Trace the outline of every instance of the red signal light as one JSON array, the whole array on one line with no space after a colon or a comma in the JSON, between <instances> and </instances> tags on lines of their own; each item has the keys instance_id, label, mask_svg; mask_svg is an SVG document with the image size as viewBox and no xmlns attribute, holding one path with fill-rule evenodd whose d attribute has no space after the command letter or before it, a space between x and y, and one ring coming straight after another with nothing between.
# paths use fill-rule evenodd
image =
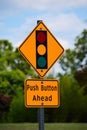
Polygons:
<instances>
[{"instance_id":1,"label":"red signal light","mask_svg":"<svg viewBox=\"0 0 87 130\"><path fill-rule=\"evenodd\" d=\"M46 35L43 31L39 31L41 32L38 32L37 37L38 42L40 43L44 43L44 42L46 39Z\"/></svg>"}]
</instances>

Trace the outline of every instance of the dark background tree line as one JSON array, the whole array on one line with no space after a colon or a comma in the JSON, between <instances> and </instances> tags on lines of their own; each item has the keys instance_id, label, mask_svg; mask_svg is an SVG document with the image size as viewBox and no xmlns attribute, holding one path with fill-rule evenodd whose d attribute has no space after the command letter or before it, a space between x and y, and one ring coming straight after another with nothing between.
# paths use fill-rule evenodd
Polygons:
<instances>
[{"instance_id":1,"label":"dark background tree line","mask_svg":"<svg viewBox=\"0 0 87 130\"><path fill-rule=\"evenodd\" d=\"M87 30L83 30L83 31L80 35L76 37L75 45L74 49L67 49L64 54L59 61L60 64L64 72L63 74L59 73L55 76L60 82L60 106L61 107L52 109L54 108L45 109L45 122L87 122ZM11 43L7 40L0 40L0 122L37 122L37 112L38 110L34 108L34 109L31 108L27 109L24 105L24 80L27 78L37 78L37 76L32 68L24 59L20 54L18 51L18 49L13 47ZM52 77L52 74L50 77L50 75L46 78Z\"/></svg>"}]
</instances>

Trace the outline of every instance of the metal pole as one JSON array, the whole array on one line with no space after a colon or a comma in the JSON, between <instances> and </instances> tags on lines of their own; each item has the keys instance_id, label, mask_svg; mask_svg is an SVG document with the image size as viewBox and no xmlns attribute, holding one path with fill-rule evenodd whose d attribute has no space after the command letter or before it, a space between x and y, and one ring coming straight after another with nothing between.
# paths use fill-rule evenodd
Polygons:
<instances>
[{"instance_id":1,"label":"metal pole","mask_svg":"<svg viewBox=\"0 0 87 130\"><path fill-rule=\"evenodd\" d=\"M38 118L39 126L39 130L44 130L44 108L38 108Z\"/></svg>"},{"instance_id":2,"label":"metal pole","mask_svg":"<svg viewBox=\"0 0 87 130\"><path fill-rule=\"evenodd\" d=\"M39 108L38 109L38 120L39 126L39 130L44 130L44 108ZM37 24L41 21L43 20L37 20ZM43 103L42 102L42 107L43 107ZM39 76L39 78L40 78L40 77Z\"/></svg>"}]
</instances>

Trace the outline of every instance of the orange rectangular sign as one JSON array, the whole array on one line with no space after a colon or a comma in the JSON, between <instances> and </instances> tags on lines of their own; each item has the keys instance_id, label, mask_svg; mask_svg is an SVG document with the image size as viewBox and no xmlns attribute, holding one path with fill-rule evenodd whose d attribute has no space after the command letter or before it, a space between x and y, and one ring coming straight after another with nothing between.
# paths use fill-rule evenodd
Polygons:
<instances>
[{"instance_id":1,"label":"orange rectangular sign","mask_svg":"<svg viewBox=\"0 0 87 130\"><path fill-rule=\"evenodd\" d=\"M25 82L25 103L26 107L37 108L46 107L44 108L49 107L59 107L60 103L60 97L59 86L59 82L56 80L51 80L35 79L27 79Z\"/></svg>"}]
</instances>

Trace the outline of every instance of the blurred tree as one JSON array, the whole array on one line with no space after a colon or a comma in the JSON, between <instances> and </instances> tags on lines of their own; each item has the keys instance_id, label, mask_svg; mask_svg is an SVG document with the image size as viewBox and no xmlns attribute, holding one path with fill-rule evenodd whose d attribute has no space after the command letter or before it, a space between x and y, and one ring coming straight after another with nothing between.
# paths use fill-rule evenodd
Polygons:
<instances>
[{"instance_id":1,"label":"blurred tree","mask_svg":"<svg viewBox=\"0 0 87 130\"><path fill-rule=\"evenodd\" d=\"M60 64L62 68L65 73L74 73L76 70L77 61L75 59L75 54L74 50L67 49L65 52L65 53L61 58L59 61ZM61 74L60 73L60 75L61 75Z\"/></svg>"},{"instance_id":2,"label":"blurred tree","mask_svg":"<svg viewBox=\"0 0 87 130\"><path fill-rule=\"evenodd\" d=\"M16 48L13 54L14 56L11 66L12 70L18 69L22 71L23 71L23 74L24 72L26 76L30 76L33 77L34 75L34 71L31 67L26 61L20 53L19 54L18 48Z\"/></svg>"},{"instance_id":3,"label":"blurred tree","mask_svg":"<svg viewBox=\"0 0 87 130\"><path fill-rule=\"evenodd\" d=\"M82 69L87 69L87 30L84 30L81 34L80 36L77 36L75 46L75 51L74 49L75 53L75 59L77 60L78 68L82 67Z\"/></svg>"},{"instance_id":4,"label":"blurred tree","mask_svg":"<svg viewBox=\"0 0 87 130\"><path fill-rule=\"evenodd\" d=\"M32 77L34 75L34 71L33 70L30 66L24 59L20 54L18 51L18 49L13 48L12 43L7 40L0 40L0 84L1 82L0 87L0 91L4 94L8 95L9 94L16 93L12 91L16 91L16 87L17 89L19 85L20 86L23 88L23 84L24 80L26 77L27 76Z\"/></svg>"},{"instance_id":5,"label":"blurred tree","mask_svg":"<svg viewBox=\"0 0 87 130\"><path fill-rule=\"evenodd\" d=\"M69 49L68 48L65 52L65 54L60 60L60 62L59 62L62 68L65 72L66 73L73 73L77 71L77 70L81 70L84 69L85 70L86 69L87 71L87 30L83 30L83 31L80 36L78 36L76 37L75 48L71 50Z\"/></svg>"},{"instance_id":6,"label":"blurred tree","mask_svg":"<svg viewBox=\"0 0 87 130\"><path fill-rule=\"evenodd\" d=\"M24 82L24 81L26 77L24 73L20 70L16 69L17 70L8 71L4 71L0 72L0 92L7 96L10 95L15 95L17 91L17 89L21 87L23 90Z\"/></svg>"},{"instance_id":7,"label":"blurred tree","mask_svg":"<svg viewBox=\"0 0 87 130\"><path fill-rule=\"evenodd\" d=\"M65 54L60 60L60 64L65 73L68 73L73 74L74 78L77 80L80 85L80 86L84 87L84 94L87 94L87 30L83 30L83 31L80 36L77 36L75 44L75 48L71 50L69 49L66 50Z\"/></svg>"},{"instance_id":8,"label":"blurred tree","mask_svg":"<svg viewBox=\"0 0 87 130\"><path fill-rule=\"evenodd\" d=\"M83 111L81 110L85 107L86 103L85 101L83 106L83 89L81 89L77 81L73 78L70 76L66 75L64 76L60 79L60 86L61 86L60 90L61 94L60 103L61 103L59 109L57 111L57 121L64 122L78 122L81 115L82 114L83 116Z\"/></svg>"},{"instance_id":9,"label":"blurred tree","mask_svg":"<svg viewBox=\"0 0 87 130\"><path fill-rule=\"evenodd\" d=\"M16 92L16 87L17 89L20 85L23 89L24 84L23 86L24 82L23 84L25 77L26 79L26 76L32 77L34 75L34 71L33 70L30 66L24 59L20 54L18 51L18 49L13 48L12 43L7 40L0 40L0 92L1 92L6 95L13 94L17 93Z\"/></svg>"},{"instance_id":10,"label":"blurred tree","mask_svg":"<svg viewBox=\"0 0 87 130\"><path fill-rule=\"evenodd\" d=\"M10 65L11 65L11 60L13 49L12 44L7 40L0 40L0 71L7 70L8 70Z\"/></svg>"},{"instance_id":11,"label":"blurred tree","mask_svg":"<svg viewBox=\"0 0 87 130\"><path fill-rule=\"evenodd\" d=\"M12 97L10 95L9 97L5 96L0 92L0 121L3 122L1 121L6 121L7 117L8 116L4 116L7 115L5 113L9 111L9 107L12 100Z\"/></svg>"},{"instance_id":12,"label":"blurred tree","mask_svg":"<svg viewBox=\"0 0 87 130\"><path fill-rule=\"evenodd\" d=\"M55 109L45 109L45 116L46 122L79 122L79 121L83 122L87 122L87 110L86 112L87 106L87 100L86 102L87 97L83 95L83 88L80 88L80 87L77 81L71 76L67 75L63 75L62 77L61 75L60 82L60 107Z\"/></svg>"},{"instance_id":13,"label":"blurred tree","mask_svg":"<svg viewBox=\"0 0 87 130\"><path fill-rule=\"evenodd\" d=\"M12 43L7 40L0 40L0 95L4 94L3 95L4 98L6 96L8 98L10 94L13 98L14 94L16 96L20 89L20 92L24 91L23 90L24 85L24 81L27 76L31 77L35 74L33 74L33 70L30 66L30 65L26 63L26 61L22 57L18 51L18 49L13 48ZM2 101L0 96L0 105L2 108L2 104L4 104L3 106L2 117L0 113L0 119L2 119L4 113L7 112L5 108L6 108L7 105L9 109L9 104L3 100Z\"/></svg>"},{"instance_id":14,"label":"blurred tree","mask_svg":"<svg viewBox=\"0 0 87 130\"><path fill-rule=\"evenodd\" d=\"M77 60L78 66L78 68L81 68L75 72L74 76L76 80L77 80L81 87L82 85L84 88L84 94L87 94L87 30L84 30L81 35L77 37L77 42L75 44L75 51L76 49L75 54L76 52L75 56Z\"/></svg>"},{"instance_id":15,"label":"blurred tree","mask_svg":"<svg viewBox=\"0 0 87 130\"><path fill-rule=\"evenodd\" d=\"M11 104L9 114L8 113L9 117L8 118L10 122L37 122L37 109L34 108L34 109L29 108L29 109L25 107L24 102L24 97L23 92L22 90L22 94L19 90L18 95L15 96Z\"/></svg>"},{"instance_id":16,"label":"blurred tree","mask_svg":"<svg viewBox=\"0 0 87 130\"><path fill-rule=\"evenodd\" d=\"M23 72L26 76L29 75L27 76L32 76L34 72L32 68L30 66L21 55L18 51L17 47L16 49L13 49L12 43L7 40L0 40L0 71L6 70L9 71L18 69L22 71L23 71Z\"/></svg>"}]
</instances>

